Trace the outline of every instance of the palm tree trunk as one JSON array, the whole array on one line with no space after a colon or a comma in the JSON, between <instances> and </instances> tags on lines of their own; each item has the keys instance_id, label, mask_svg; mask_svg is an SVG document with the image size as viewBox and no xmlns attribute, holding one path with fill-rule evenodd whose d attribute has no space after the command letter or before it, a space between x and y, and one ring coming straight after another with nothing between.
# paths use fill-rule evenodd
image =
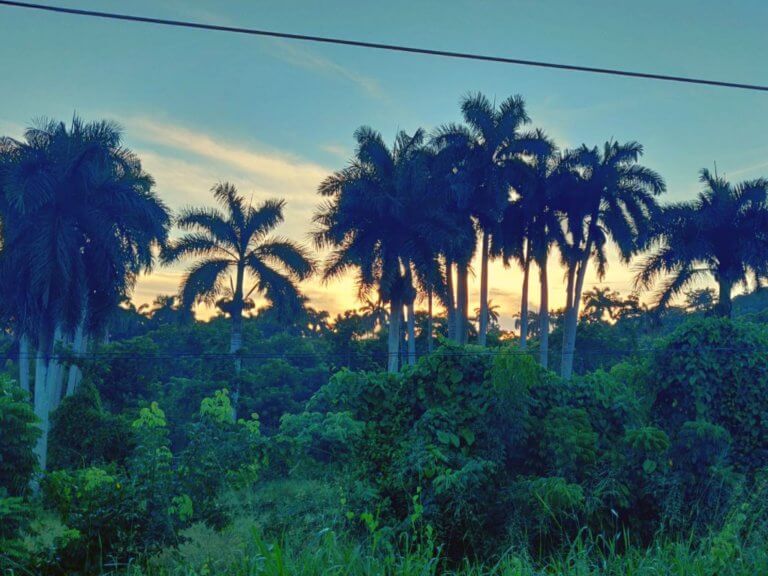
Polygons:
<instances>
[{"instance_id":1,"label":"palm tree trunk","mask_svg":"<svg viewBox=\"0 0 768 576\"><path fill-rule=\"evenodd\" d=\"M399 349L401 354L400 363L401 367L406 365L408 361L408 345L407 338L408 324L407 305L403 304L401 308L401 323L400 342Z\"/></svg>"},{"instance_id":2,"label":"palm tree trunk","mask_svg":"<svg viewBox=\"0 0 768 576\"><path fill-rule=\"evenodd\" d=\"M87 346L87 338L85 334L85 318L83 318L76 328L73 344L73 353L77 358L84 353ZM78 387L82 378L82 373L79 367L73 364L69 368L66 392L66 396L70 396L74 394Z\"/></svg>"},{"instance_id":3,"label":"palm tree trunk","mask_svg":"<svg viewBox=\"0 0 768 576\"><path fill-rule=\"evenodd\" d=\"M401 323L401 316L402 306L398 299L393 298L390 303L390 313L388 339L388 354L387 369L389 373L398 373Z\"/></svg>"},{"instance_id":4,"label":"palm tree trunk","mask_svg":"<svg viewBox=\"0 0 768 576\"><path fill-rule=\"evenodd\" d=\"M457 341L456 332L456 302L453 275L453 264L450 260L446 262L447 315L448 340Z\"/></svg>"},{"instance_id":5,"label":"palm tree trunk","mask_svg":"<svg viewBox=\"0 0 768 576\"><path fill-rule=\"evenodd\" d=\"M48 359L48 366L46 375L47 383L47 388L50 394L50 410L55 410L58 406L63 396L63 384L64 368L57 355L56 348L60 346L63 342L61 328L57 327L54 332L53 345L51 350L52 354Z\"/></svg>"},{"instance_id":6,"label":"palm tree trunk","mask_svg":"<svg viewBox=\"0 0 768 576\"><path fill-rule=\"evenodd\" d=\"M549 329L548 291L548 282L547 259L545 254L543 261L539 263L540 283L540 304L539 308L540 332L539 340L540 344L540 363L542 367L548 368L548 351Z\"/></svg>"},{"instance_id":7,"label":"palm tree trunk","mask_svg":"<svg viewBox=\"0 0 768 576\"><path fill-rule=\"evenodd\" d=\"M598 213L594 213L591 218L585 248L578 265L573 292L569 307L566 312L564 331L564 344L562 352L561 377L569 381L572 376L579 308L585 277L597 224Z\"/></svg>"},{"instance_id":8,"label":"palm tree trunk","mask_svg":"<svg viewBox=\"0 0 768 576\"><path fill-rule=\"evenodd\" d=\"M408 364L412 366L416 364L415 319L414 301L410 301L407 306L408 317L407 322L408 344L407 348L408 352Z\"/></svg>"},{"instance_id":9,"label":"palm tree trunk","mask_svg":"<svg viewBox=\"0 0 768 576\"><path fill-rule=\"evenodd\" d=\"M481 256L480 302L478 336L478 345L485 346L487 341L488 319L488 276L489 254L489 236L487 231L483 231L482 235Z\"/></svg>"},{"instance_id":10,"label":"palm tree trunk","mask_svg":"<svg viewBox=\"0 0 768 576\"><path fill-rule=\"evenodd\" d=\"M457 295L456 318L456 341L460 344L466 344L468 339L468 264L462 263L457 265Z\"/></svg>"},{"instance_id":11,"label":"palm tree trunk","mask_svg":"<svg viewBox=\"0 0 768 576\"><path fill-rule=\"evenodd\" d=\"M524 274L523 276L522 295L520 315L520 350L527 350L527 342L528 324L529 308L528 304L529 296L529 279L530 265L531 261L527 254L527 249L526 251L523 270Z\"/></svg>"},{"instance_id":12,"label":"palm tree trunk","mask_svg":"<svg viewBox=\"0 0 768 576\"><path fill-rule=\"evenodd\" d=\"M428 291L428 306L427 329L427 349L430 354L433 352L433 298L432 291L430 288Z\"/></svg>"},{"instance_id":13,"label":"palm tree trunk","mask_svg":"<svg viewBox=\"0 0 768 576\"><path fill-rule=\"evenodd\" d=\"M41 433L38 439L34 450L37 458L39 467L42 472L46 470L49 423L49 416L51 411L51 407L50 403L51 399L47 386L47 372L49 364L46 355L43 342L41 342L37 351L35 365L34 390L34 398L33 402L34 412L38 420Z\"/></svg>"},{"instance_id":14,"label":"palm tree trunk","mask_svg":"<svg viewBox=\"0 0 768 576\"><path fill-rule=\"evenodd\" d=\"M41 471L45 471L47 462L48 435L50 428L50 414L57 407L61 393L61 378L62 374L59 369L60 365L54 357L56 346L61 337L61 330L57 326L52 336L45 337L41 334L36 356L33 405L35 414L38 420L41 433L34 450Z\"/></svg>"},{"instance_id":15,"label":"palm tree trunk","mask_svg":"<svg viewBox=\"0 0 768 576\"><path fill-rule=\"evenodd\" d=\"M19 369L19 383L22 389L28 393L31 392L30 383L30 367L29 344L29 336L25 333L20 335L19 342L19 351L18 355Z\"/></svg>"},{"instance_id":16,"label":"palm tree trunk","mask_svg":"<svg viewBox=\"0 0 768 576\"><path fill-rule=\"evenodd\" d=\"M243 264L238 263L236 277L236 281L232 305L232 327L229 352L234 356L235 377L231 396L232 412L232 417L233 421L237 421L237 413L239 398L239 376L242 366L242 359L240 355L242 347L242 341L243 319L242 315L243 307L243 289L245 272Z\"/></svg>"},{"instance_id":17,"label":"palm tree trunk","mask_svg":"<svg viewBox=\"0 0 768 576\"><path fill-rule=\"evenodd\" d=\"M718 287L719 291L718 296L718 302L716 308L716 314L721 317L730 318L732 313L732 304L731 295L733 286L733 282L723 276L719 276L718 281Z\"/></svg>"}]
</instances>

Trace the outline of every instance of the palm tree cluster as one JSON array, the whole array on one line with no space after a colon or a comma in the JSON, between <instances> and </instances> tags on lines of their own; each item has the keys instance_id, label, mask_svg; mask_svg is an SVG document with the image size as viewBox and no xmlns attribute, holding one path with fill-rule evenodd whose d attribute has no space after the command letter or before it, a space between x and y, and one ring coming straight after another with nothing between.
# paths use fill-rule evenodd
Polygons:
<instances>
[{"instance_id":1,"label":"palm tree cluster","mask_svg":"<svg viewBox=\"0 0 768 576\"><path fill-rule=\"evenodd\" d=\"M139 273L152 269L155 248L165 243L170 225L170 213L153 191L154 183L135 155L121 145L121 133L117 125L107 122L85 123L76 117L68 128L64 123L43 120L25 132L23 140L0 139L0 213L3 223L0 262L3 318L17 337L19 348L20 385L34 395L34 406L43 431L37 449L42 468L45 464L49 415L65 394L72 394L79 383L79 370L73 365L67 371L58 351L65 345L75 354L83 354L90 339L104 332L107 321L131 289ZM34 381L30 377L31 358L35 359Z\"/></svg>"},{"instance_id":2,"label":"palm tree cluster","mask_svg":"<svg viewBox=\"0 0 768 576\"><path fill-rule=\"evenodd\" d=\"M636 277L637 288L648 289L663 275L667 277L658 294L657 305L662 308L702 276L709 275L719 284L715 312L728 317L734 286L768 278L768 180L760 179L734 184L705 170L700 174L704 190L694 201L660 206L656 199L666 188L659 174L640 164L644 148L635 142L561 150L543 130L531 128L524 100L514 95L497 105L478 92L461 99L462 123L443 124L431 132L398 133L391 148L377 131L365 126L355 131L356 150L348 166L328 176L318 187L323 200L314 215L312 237L317 248L327 250L321 277L328 280L353 271L363 302L364 333L387 326L388 371L416 362L416 301L427 300L427 319L419 315L420 334L426 324L428 352L432 349L434 303L446 309L448 338L462 344L469 340L469 279L476 254L480 264L480 294L475 316L478 343L485 346L489 327L497 325L500 311L489 300L489 261L494 258L522 269L522 303L518 314L521 350L527 348L529 335L538 338L540 364L548 366L550 326L548 266L555 250L566 273L561 376L571 378L579 318L599 320L642 310L636 295L625 301L609 291L582 292L590 264L602 278L608 264L607 249L613 244L624 263L647 251ZM108 340L110 322L117 327L139 273L150 271L158 258L166 265L193 258L176 296L158 300L150 321L187 317L195 303L214 305L231 318L230 348L235 374L241 370L244 313L255 308L254 293L265 297L271 305L263 311L276 321L299 316L313 333L326 330L328 315L308 308L297 284L315 272L315 261L304 246L272 233L283 220L284 201L270 199L254 206L225 181L211 189L219 208L182 210L174 222L185 234L169 241L173 216L154 191L154 182L133 153L122 145L120 128L111 122L86 123L75 117L71 125L45 120L26 131L22 139L0 138L1 317L18 343L19 384L31 393L43 433L37 452L44 468L49 415L64 396L75 392L82 377L76 361L97 339ZM528 310L531 264L539 271L539 311Z\"/></svg>"},{"instance_id":3,"label":"palm tree cluster","mask_svg":"<svg viewBox=\"0 0 768 576\"><path fill-rule=\"evenodd\" d=\"M41 468L45 468L50 414L65 396L74 394L82 377L76 361L96 340L109 341L109 325L118 326L139 273L149 273L159 256L166 265L190 256L197 258L183 279L179 297L158 298L149 318L161 322L163 317L190 317L189 309L197 302L215 303L232 318L230 353L235 357L234 368L239 371L243 312L255 305L250 297L255 291L266 297L278 314L294 313L304 305L296 283L313 273L314 264L303 247L271 233L283 220L284 201L270 199L255 207L246 202L228 182L214 186L213 194L224 210L191 208L180 211L175 223L188 233L175 241L168 240L172 214L155 193L153 178L143 170L139 159L121 144L121 128L110 122L85 123L76 116L70 125L44 120L26 131L23 139L0 138L0 216L2 223L0 266L2 296L0 314L18 342L19 384L31 394L42 431L37 451ZM246 292L246 280L253 278L253 285ZM34 374L29 373L34 358Z\"/></svg>"},{"instance_id":4,"label":"palm tree cluster","mask_svg":"<svg viewBox=\"0 0 768 576\"><path fill-rule=\"evenodd\" d=\"M541 364L547 366L549 326L547 268L552 249L558 248L567 279L567 302L561 368L564 377L571 375L580 302L589 263L594 262L600 277L606 272L608 243L614 243L625 262L649 243L653 224L660 211L655 198L666 189L661 176L638 163L643 152L640 144L608 142L602 147L561 151L541 129L527 129L530 122L523 98L515 95L496 105L482 94L469 94L460 101L464 123L439 126L428 139L422 129L411 136L401 132L389 149L378 132L365 127L356 131L357 148L349 166L330 176L318 189L326 200L314 217L316 245L332 250L322 270L326 279L355 269L361 295L377 289L379 298L390 305L388 352L390 372L398 370L402 309L408 309L408 359L413 360L413 302L420 296L437 299L447 312L450 338L465 344L468 336L468 279L472 260L479 250L480 288L478 315L478 344L485 345L489 322L488 265L491 258L501 258L505 265L515 262L523 269L520 348L527 347L529 273L532 262L538 268L540 281L539 342Z\"/></svg>"}]
</instances>

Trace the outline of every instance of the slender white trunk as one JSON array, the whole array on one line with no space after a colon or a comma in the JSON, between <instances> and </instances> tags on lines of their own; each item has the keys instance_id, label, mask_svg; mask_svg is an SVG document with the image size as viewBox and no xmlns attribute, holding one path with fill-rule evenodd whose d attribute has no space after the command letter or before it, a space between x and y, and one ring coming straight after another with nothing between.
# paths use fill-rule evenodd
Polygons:
<instances>
[{"instance_id":1,"label":"slender white trunk","mask_svg":"<svg viewBox=\"0 0 768 576\"><path fill-rule=\"evenodd\" d=\"M453 262L448 261L446 265L447 274L446 272L447 306L447 323L448 339L450 340L457 341L456 320L456 302L453 275Z\"/></svg>"},{"instance_id":2,"label":"slender white trunk","mask_svg":"<svg viewBox=\"0 0 768 576\"><path fill-rule=\"evenodd\" d=\"M428 307L427 330L427 347L428 353L432 353L433 349L433 298L431 288L428 292Z\"/></svg>"},{"instance_id":3,"label":"slender white trunk","mask_svg":"<svg viewBox=\"0 0 768 576\"><path fill-rule=\"evenodd\" d=\"M47 383L46 384L48 392L50 396L50 411L55 410L58 406L62 398L64 385L63 381L64 377L64 367L58 357L57 349L63 341L61 329L57 327L54 333L53 345L51 355L48 359L48 366L46 376Z\"/></svg>"},{"instance_id":4,"label":"slender white trunk","mask_svg":"<svg viewBox=\"0 0 768 576\"><path fill-rule=\"evenodd\" d=\"M526 255L524 263L521 307L520 316L520 350L527 350L528 321L529 311L529 306L528 302L529 298L529 286L530 258Z\"/></svg>"},{"instance_id":5,"label":"slender white trunk","mask_svg":"<svg viewBox=\"0 0 768 576\"><path fill-rule=\"evenodd\" d=\"M49 366L42 343L36 354L35 368L34 389L34 399L33 401L34 411L38 421L41 432L35 447L35 453L37 457L40 470L44 471L46 467L48 437L49 425L50 403L50 396L47 386L47 371Z\"/></svg>"},{"instance_id":6,"label":"slender white trunk","mask_svg":"<svg viewBox=\"0 0 768 576\"><path fill-rule=\"evenodd\" d=\"M390 304L389 332L388 333L388 354L387 369L389 373L398 373L400 340L401 318L402 306L398 300L393 299Z\"/></svg>"},{"instance_id":7,"label":"slender white trunk","mask_svg":"<svg viewBox=\"0 0 768 576\"><path fill-rule=\"evenodd\" d=\"M85 334L85 320L82 320L78 325L75 332L72 349L75 357L79 357L84 354L87 346L87 338ZM73 364L69 369L66 392L66 396L70 396L74 394L79 386L82 376L81 368Z\"/></svg>"},{"instance_id":8,"label":"slender white trunk","mask_svg":"<svg viewBox=\"0 0 768 576\"><path fill-rule=\"evenodd\" d=\"M413 300L407 306L407 311L408 315L407 320L407 338L408 364L412 366L416 364L415 319L415 313Z\"/></svg>"},{"instance_id":9,"label":"slender white trunk","mask_svg":"<svg viewBox=\"0 0 768 576\"><path fill-rule=\"evenodd\" d=\"M488 321L488 272L489 250L489 234L484 230L482 234L481 255L480 304L479 310L478 345L485 346L487 341Z\"/></svg>"},{"instance_id":10,"label":"slender white trunk","mask_svg":"<svg viewBox=\"0 0 768 576\"><path fill-rule=\"evenodd\" d=\"M456 341L460 344L466 344L468 339L468 266L460 263L457 267L457 288L456 325Z\"/></svg>"},{"instance_id":11,"label":"slender white trunk","mask_svg":"<svg viewBox=\"0 0 768 576\"><path fill-rule=\"evenodd\" d=\"M540 308L539 312L540 326L540 363L544 368L548 368L548 350L549 328L548 291L548 283L547 260L545 256L544 260L540 265Z\"/></svg>"},{"instance_id":12,"label":"slender white trunk","mask_svg":"<svg viewBox=\"0 0 768 576\"><path fill-rule=\"evenodd\" d=\"M570 299L570 306L566 312L564 331L564 344L562 353L561 376L568 381L572 376L578 318L581 297L592 245L593 233L591 224L584 253L578 266L575 283L573 286L573 293ZM596 216L593 216L592 222L595 222Z\"/></svg>"},{"instance_id":13,"label":"slender white trunk","mask_svg":"<svg viewBox=\"0 0 768 576\"><path fill-rule=\"evenodd\" d=\"M232 420L236 421L240 393L239 386L239 377L242 366L242 359L240 354L242 347L242 340L243 320L242 316L243 306L243 294L244 278L245 274L244 265L238 263L236 278L235 290L233 295L232 310L232 329L230 343L230 354L234 355L235 380L231 394Z\"/></svg>"},{"instance_id":14,"label":"slender white trunk","mask_svg":"<svg viewBox=\"0 0 768 576\"><path fill-rule=\"evenodd\" d=\"M27 334L21 334L19 340L19 386L28 393L31 391L30 384L30 367L29 344L29 338Z\"/></svg>"}]
</instances>

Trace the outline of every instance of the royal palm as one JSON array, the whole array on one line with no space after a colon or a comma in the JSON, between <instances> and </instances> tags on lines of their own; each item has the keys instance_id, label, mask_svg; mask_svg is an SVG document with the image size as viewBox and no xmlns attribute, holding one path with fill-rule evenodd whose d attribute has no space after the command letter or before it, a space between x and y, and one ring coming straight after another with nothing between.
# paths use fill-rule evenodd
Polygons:
<instances>
[{"instance_id":1,"label":"royal palm","mask_svg":"<svg viewBox=\"0 0 768 576\"><path fill-rule=\"evenodd\" d=\"M740 282L746 283L750 273L760 277L765 276L768 259L768 179L758 179L733 185L724 178L715 176L703 169L699 178L705 188L694 201L676 204L666 207L654 230L655 249L644 262L635 280L639 286L649 288L659 275L670 275L659 290L657 304L663 307L675 296L681 293L694 282L704 277L711 277L718 283L718 298L715 310L718 315L728 317L731 313L731 296L734 285Z\"/></svg>"},{"instance_id":2,"label":"royal palm","mask_svg":"<svg viewBox=\"0 0 768 576\"><path fill-rule=\"evenodd\" d=\"M167 264L188 258L196 259L184 276L180 289L182 306L188 308L202 301L212 306L222 295L228 299L226 307L231 317L230 353L235 355L235 367L238 372L242 363L237 355L242 349L243 311L247 299L254 293L260 294L279 308L294 309L300 307L302 302L297 283L309 277L313 271L313 262L303 247L290 240L269 235L284 219L283 210L286 203L282 200L266 200L255 207L245 200L231 183L220 183L212 188L213 196L222 209L191 208L182 211L176 221L177 226L188 233L170 244L163 253L163 259ZM246 282L251 279L251 286L246 292ZM237 401L237 390L233 395Z\"/></svg>"}]
</instances>

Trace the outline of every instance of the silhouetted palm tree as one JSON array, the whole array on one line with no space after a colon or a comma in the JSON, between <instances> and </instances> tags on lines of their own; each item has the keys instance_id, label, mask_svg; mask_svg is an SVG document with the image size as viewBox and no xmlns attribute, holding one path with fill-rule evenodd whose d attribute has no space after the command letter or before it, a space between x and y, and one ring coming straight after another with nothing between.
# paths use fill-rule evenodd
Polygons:
<instances>
[{"instance_id":1,"label":"silhouetted palm tree","mask_svg":"<svg viewBox=\"0 0 768 576\"><path fill-rule=\"evenodd\" d=\"M563 162L571 175L578 174L578 184L571 193L573 198L568 207L578 215L569 219L570 242L563 249L563 255L568 267L568 290L561 367L561 375L567 379L571 377L579 309L586 273L590 259L597 256L599 273L603 271L606 261L600 251L610 240L616 245L622 261L628 261L646 242L652 219L659 212L655 196L665 191L664 180L655 172L637 163L643 152L642 146L635 142L624 143L606 142L603 149L582 147L565 155Z\"/></svg>"},{"instance_id":2,"label":"silhouetted palm tree","mask_svg":"<svg viewBox=\"0 0 768 576\"><path fill-rule=\"evenodd\" d=\"M602 288L596 285L592 290L585 292L582 297L583 307L582 317L593 322L600 322L604 320L606 316L611 320L616 320L619 316L625 306L625 300L618 292L607 287Z\"/></svg>"},{"instance_id":3,"label":"silhouetted palm tree","mask_svg":"<svg viewBox=\"0 0 768 576\"><path fill-rule=\"evenodd\" d=\"M530 137L536 140L535 150L527 155L525 167L520 170L516 189L517 195L510 200L495 233L495 241L491 251L502 256L506 265L513 257L523 269L523 281L520 320L520 346L524 351L527 347L528 324L529 276L530 266L533 261L539 270L540 284L539 312L540 362L545 368L548 363L549 310L548 293L548 260L551 246L564 243L559 202L564 182L561 158L553 141L542 130L535 130Z\"/></svg>"},{"instance_id":4,"label":"silhouetted palm tree","mask_svg":"<svg viewBox=\"0 0 768 576\"><path fill-rule=\"evenodd\" d=\"M462 187L463 204L474 219L481 235L480 314L478 342L485 346L487 330L488 271L490 238L493 229L500 219L507 202L511 186L522 163L521 156L535 148L538 139L520 131L529 120L522 97L513 96L505 100L497 107L481 93L467 95L460 104L466 125L451 124L440 127L432 140L438 149L453 148L458 151L461 160L451 167L457 171ZM461 322L466 322L467 309L463 302L465 298L468 262L458 262L461 317Z\"/></svg>"},{"instance_id":5,"label":"silhouetted palm tree","mask_svg":"<svg viewBox=\"0 0 768 576\"><path fill-rule=\"evenodd\" d=\"M267 200L255 207L248 204L231 183L220 183L212 188L214 197L224 210L193 208L182 210L175 225L190 232L170 243L161 255L167 265L190 257L198 259L188 270L182 281L180 292L182 306L187 310L200 301L213 305L222 296L226 297L221 303L232 320L230 353L235 355L235 368L238 373L242 362L237 355L242 347L243 312L251 295L257 293L264 296L279 309L294 310L303 306L297 283L309 277L314 269L314 263L305 248L288 239L268 235L284 220L283 211L285 204L284 200ZM248 276L252 277L254 285L246 292L245 285ZM233 392L233 407L236 411L238 391Z\"/></svg>"},{"instance_id":6,"label":"silhouetted palm tree","mask_svg":"<svg viewBox=\"0 0 768 576\"><path fill-rule=\"evenodd\" d=\"M121 130L112 122L86 123L75 117L69 127L60 122L42 121L26 131L23 140L4 139L2 144L1 207L4 218L4 245L1 267L6 306L13 309L18 336L37 347L34 389L35 409L43 429L37 452L44 468L47 448L48 415L63 395L64 368L53 353L58 343L71 345L75 354L84 352L90 336L103 329L107 320L130 292L139 273L150 269L154 260L153 249L165 242L170 221L168 211L152 190L154 182L143 170L137 156L121 145ZM69 374L66 393L73 393L79 381L79 371L73 366Z\"/></svg>"},{"instance_id":7,"label":"silhouetted palm tree","mask_svg":"<svg viewBox=\"0 0 768 576\"><path fill-rule=\"evenodd\" d=\"M390 372L397 372L403 304L412 304L416 294L413 276L413 260L422 253L421 244L426 242L425 234L414 228L414 204L426 205L429 179L428 158L423 148L424 132L418 129L412 137L403 132L398 133L392 148L388 148L379 133L367 127L361 127L354 133L358 146L350 165L327 178L319 187L319 193L327 199L312 218L317 226L313 234L317 247L333 249L324 266L323 275L325 280L335 278L352 269L356 271L359 296L362 300L373 290L378 291L378 299L390 305L387 367Z\"/></svg>"},{"instance_id":8,"label":"silhouetted palm tree","mask_svg":"<svg viewBox=\"0 0 768 576\"><path fill-rule=\"evenodd\" d=\"M679 294L693 282L705 276L712 276L718 285L718 298L715 310L718 315L728 317L731 313L731 296L734 285L740 282L747 283L750 274L764 275L768 266L768 179L758 179L733 185L723 178L715 176L705 169L701 171L700 180L705 188L694 201L672 205L664 208L662 215L654 229L655 251L644 261L636 279L637 286L649 288L660 275L669 274L670 278L664 283L658 293L657 306L666 306L673 297Z\"/></svg>"}]
</instances>

